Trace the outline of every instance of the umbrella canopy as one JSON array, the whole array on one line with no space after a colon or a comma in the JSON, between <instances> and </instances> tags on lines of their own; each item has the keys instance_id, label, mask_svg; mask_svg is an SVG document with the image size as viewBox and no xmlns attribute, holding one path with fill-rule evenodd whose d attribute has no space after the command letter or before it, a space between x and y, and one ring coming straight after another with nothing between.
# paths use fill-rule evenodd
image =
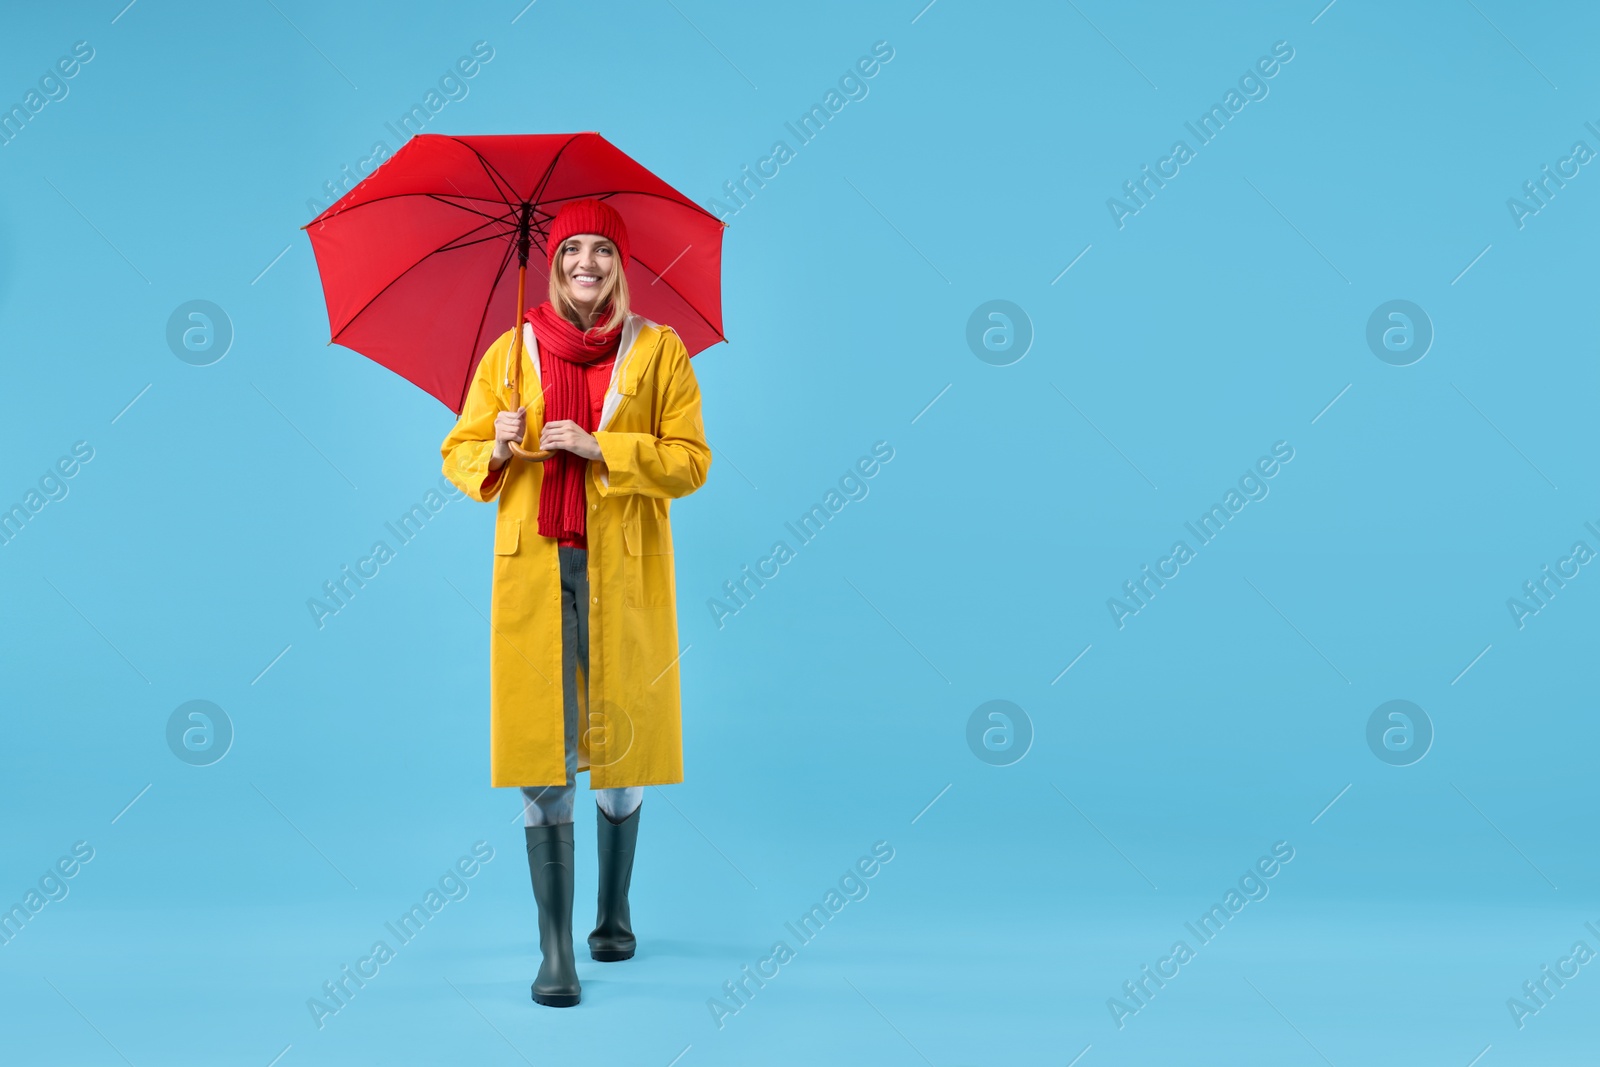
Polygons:
<instances>
[{"instance_id":1,"label":"umbrella canopy","mask_svg":"<svg viewBox=\"0 0 1600 1067\"><path fill-rule=\"evenodd\" d=\"M633 311L674 329L692 356L722 339L720 247L725 224L594 132L570 134L455 136L419 133L367 178L307 225L327 303L331 341L350 348L410 380L459 415L478 360L493 341L520 322L518 260L526 263L537 302L544 300L549 261L544 239L551 221L566 201L588 197L601 198L620 213L628 227L630 259L625 268Z\"/></svg>"}]
</instances>

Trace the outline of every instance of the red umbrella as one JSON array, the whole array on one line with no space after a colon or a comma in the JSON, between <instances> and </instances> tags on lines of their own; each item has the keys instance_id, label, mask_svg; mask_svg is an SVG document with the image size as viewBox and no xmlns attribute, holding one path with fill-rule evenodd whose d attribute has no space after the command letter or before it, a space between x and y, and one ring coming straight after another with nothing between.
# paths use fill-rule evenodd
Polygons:
<instances>
[{"instance_id":1,"label":"red umbrella","mask_svg":"<svg viewBox=\"0 0 1600 1067\"><path fill-rule=\"evenodd\" d=\"M419 133L358 185L307 225L327 303L331 338L406 378L460 414L480 355L510 326L515 330L507 377L513 408L519 404L522 322L530 260L537 294L546 291L549 257L544 239L554 214L569 200L595 196L618 210L629 228L630 260L625 266L633 311L674 329L692 356L722 339L720 247L725 224L594 132L570 134L455 136ZM513 449L528 459L550 455Z\"/></svg>"}]
</instances>

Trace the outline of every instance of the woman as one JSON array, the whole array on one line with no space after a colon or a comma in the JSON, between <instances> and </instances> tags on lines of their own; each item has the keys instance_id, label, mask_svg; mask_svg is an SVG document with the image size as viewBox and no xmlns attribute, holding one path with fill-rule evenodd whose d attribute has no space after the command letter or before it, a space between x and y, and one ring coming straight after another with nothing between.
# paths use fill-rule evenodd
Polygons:
<instances>
[{"instance_id":1,"label":"woman","mask_svg":"<svg viewBox=\"0 0 1600 1067\"><path fill-rule=\"evenodd\" d=\"M546 241L550 259L548 300L525 313L521 377L530 403L510 410L508 378L512 332L499 337L481 359L458 422L441 446L444 474L476 501L498 501L491 615L491 785L522 787L526 842L543 958L531 994L538 1004L571 1007L581 998L571 938L575 773L587 768L597 802L599 871L598 918L588 942L593 960L628 960L636 951L627 899L644 785L682 782L679 683L670 503L703 485L712 459L701 422L700 395L687 350L675 332L629 311L627 230L619 213L600 199L569 201L552 220ZM555 453L543 463L514 458L510 449L536 427L538 447Z\"/></svg>"}]
</instances>

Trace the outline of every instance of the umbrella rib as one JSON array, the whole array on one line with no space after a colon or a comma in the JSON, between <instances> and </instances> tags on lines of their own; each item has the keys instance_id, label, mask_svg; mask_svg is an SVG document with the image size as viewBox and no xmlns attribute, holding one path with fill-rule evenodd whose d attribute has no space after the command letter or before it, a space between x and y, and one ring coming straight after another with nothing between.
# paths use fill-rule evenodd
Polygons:
<instances>
[{"instance_id":1,"label":"umbrella rib","mask_svg":"<svg viewBox=\"0 0 1600 1067\"><path fill-rule=\"evenodd\" d=\"M485 302L474 338L481 338L483 330L494 295L509 265L515 246L508 243ZM467 371L459 392L461 400L456 414L465 406L465 397L470 385L471 379L483 357L479 353L470 352L466 365ZM512 329L519 328L523 309L518 309L518 322Z\"/></svg>"},{"instance_id":2,"label":"umbrella rib","mask_svg":"<svg viewBox=\"0 0 1600 1067\"><path fill-rule=\"evenodd\" d=\"M664 277L646 264L637 255L632 258L653 275L656 281L664 284L696 315L713 331L720 340L727 341L721 329L711 322L699 309L695 304L691 301L670 282L665 281Z\"/></svg>"},{"instance_id":3,"label":"umbrella rib","mask_svg":"<svg viewBox=\"0 0 1600 1067\"><path fill-rule=\"evenodd\" d=\"M470 152L479 162L481 167L500 193L506 206L511 207L518 203L511 183L493 167L478 149L457 137L449 135L440 135Z\"/></svg>"},{"instance_id":4,"label":"umbrella rib","mask_svg":"<svg viewBox=\"0 0 1600 1067\"><path fill-rule=\"evenodd\" d=\"M575 134L566 141L554 155L537 182L530 196L531 202L543 205L543 199L540 195L548 186L562 157L580 135ZM552 258L548 245L548 229L540 233L542 239L541 246L547 257ZM547 215L553 220L555 213L546 210ZM581 199L581 197L561 199Z\"/></svg>"},{"instance_id":5,"label":"umbrella rib","mask_svg":"<svg viewBox=\"0 0 1600 1067\"><path fill-rule=\"evenodd\" d=\"M566 144L558 148L536 183L533 188L533 194L530 198L537 204L541 199L540 194L549 187L550 179L555 178L555 170L562 162L562 158L577 139L581 138L582 134L574 133L570 138L566 138Z\"/></svg>"},{"instance_id":6,"label":"umbrella rib","mask_svg":"<svg viewBox=\"0 0 1600 1067\"><path fill-rule=\"evenodd\" d=\"M453 247L465 247L465 245L455 246L453 242L460 241L469 236L485 230L497 222L511 228L505 231L497 231L490 236L509 239L515 236L515 223L509 214L495 216L480 212L471 212L487 220L462 233L458 234L433 252L445 251ZM417 260L407 271L422 261ZM478 238L465 244L477 243ZM429 193L429 198L433 198Z\"/></svg>"},{"instance_id":7,"label":"umbrella rib","mask_svg":"<svg viewBox=\"0 0 1600 1067\"><path fill-rule=\"evenodd\" d=\"M455 191L457 195L464 199L475 200L481 200L503 206L509 209L511 205L506 200L503 194L493 198L489 197L474 197L462 192L459 186L446 174L445 180Z\"/></svg>"},{"instance_id":8,"label":"umbrella rib","mask_svg":"<svg viewBox=\"0 0 1600 1067\"><path fill-rule=\"evenodd\" d=\"M508 205L508 211L499 215L492 215L480 209L453 202L444 194L427 193L420 195L466 212L497 221L514 222ZM500 204L500 201L483 198L467 198L482 200L486 203Z\"/></svg>"},{"instance_id":9,"label":"umbrella rib","mask_svg":"<svg viewBox=\"0 0 1600 1067\"><path fill-rule=\"evenodd\" d=\"M460 236L451 239L444 244L425 254L405 269L397 274L348 318L331 339L335 341L390 288L396 284L412 270L433 256L447 251L470 246L468 245L454 245L455 241L460 240ZM483 240L489 240L507 235L496 234ZM482 225L474 229L483 229Z\"/></svg>"},{"instance_id":10,"label":"umbrella rib","mask_svg":"<svg viewBox=\"0 0 1600 1067\"><path fill-rule=\"evenodd\" d=\"M514 208L517 203L511 183L498 172L477 149L454 136L440 135L443 139L447 139L471 152L478 160L485 173L501 194L500 202L509 209ZM405 196L421 195L439 200L444 194L407 192L374 198L341 210L339 213L385 200ZM490 197L468 197L450 182L457 190L457 194L464 198L481 200L492 203L496 202ZM322 218L321 214L300 228L306 229Z\"/></svg>"},{"instance_id":11,"label":"umbrella rib","mask_svg":"<svg viewBox=\"0 0 1600 1067\"><path fill-rule=\"evenodd\" d=\"M457 250L496 240L507 240L508 246L515 248L515 243L509 239L515 236L514 232L510 234L504 233L495 233L468 241L461 241L461 243L451 243L443 246L430 255L444 252Z\"/></svg>"},{"instance_id":12,"label":"umbrella rib","mask_svg":"<svg viewBox=\"0 0 1600 1067\"><path fill-rule=\"evenodd\" d=\"M455 235L434 251L442 251L450 247L453 242L461 240L472 235L486 230L496 223L508 224L508 220L503 217L488 217L486 221ZM495 236L511 237L515 231L510 232L497 232ZM412 263L413 268L418 264Z\"/></svg>"},{"instance_id":13,"label":"umbrella rib","mask_svg":"<svg viewBox=\"0 0 1600 1067\"><path fill-rule=\"evenodd\" d=\"M436 199L453 207L470 212L475 210L459 204L451 204L446 198L453 195L465 199L478 200L492 204L501 204L501 201L486 197L475 197L460 193L446 194L418 191L407 191L378 196L341 209L336 214L324 219L320 215L299 228L305 231L320 221L325 224L345 213L393 199L417 197L423 198ZM509 209L513 206L508 203L504 205Z\"/></svg>"},{"instance_id":14,"label":"umbrella rib","mask_svg":"<svg viewBox=\"0 0 1600 1067\"><path fill-rule=\"evenodd\" d=\"M672 196L657 192L635 189L622 189L598 193L588 192L569 197L553 198L550 202L596 197L605 197L621 193L654 197L667 200L693 209L706 217L716 219L714 215L698 204L680 195ZM477 148L455 136L448 136L450 140L471 152L497 187L504 189L508 206L515 202L519 202L512 184ZM543 203L537 194L547 186L565 151L586 134L581 133L570 136L557 151L528 199L537 206Z\"/></svg>"},{"instance_id":15,"label":"umbrella rib","mask_svg":"<svg viewBox=\"0 0 1600 1067\"><path fill-rule=\"evenodd\" d=\"M501 192L507 206L512 206L520 203L512 183L498 171L477 148L455 137L449 137L453 142L460 145L476 157L485 173Z\"/></svg>"},{"instance_id":16,"label":"umbrella rib","mask_svg":"<svg viewBox=\"0 0 1600 1067\"><path fill-rule=\"evenodd\" d=\"M624 188L602 192L592 192L583 195L604 198L620 195L651 197L666 200L679 206L692 208L700 214L714 220L723 225L720 219L699 204L685 198L680 194L673 196L650 190Z\"/></svg>"}]
</instances>

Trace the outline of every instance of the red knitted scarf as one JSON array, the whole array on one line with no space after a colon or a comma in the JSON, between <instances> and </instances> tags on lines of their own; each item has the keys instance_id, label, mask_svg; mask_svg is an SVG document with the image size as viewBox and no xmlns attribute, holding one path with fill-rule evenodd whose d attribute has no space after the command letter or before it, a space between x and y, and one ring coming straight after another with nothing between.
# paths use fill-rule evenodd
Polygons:
<instances>
[{"instance_id":1,"label":"red knitted scarf","mask_svg":"<svg viewBox=\"0 0 1600 1067\"><path fill-rule=\"evenodd\" d=\"M605 334L581 329L562 316L547 300L526 312L525 318L532 326L537 339L540 358L540 377L545 399L544 422L567 419L575 422L591 434L595 429L583 368L618 353L621 326ZM538 531L541 536L560 539L582 536L586 531L585 458L565 449L558 449L545 464L538 509ZM600 312L599 320L609 315L609 306Z\"/></svg>"}]
</instances>

